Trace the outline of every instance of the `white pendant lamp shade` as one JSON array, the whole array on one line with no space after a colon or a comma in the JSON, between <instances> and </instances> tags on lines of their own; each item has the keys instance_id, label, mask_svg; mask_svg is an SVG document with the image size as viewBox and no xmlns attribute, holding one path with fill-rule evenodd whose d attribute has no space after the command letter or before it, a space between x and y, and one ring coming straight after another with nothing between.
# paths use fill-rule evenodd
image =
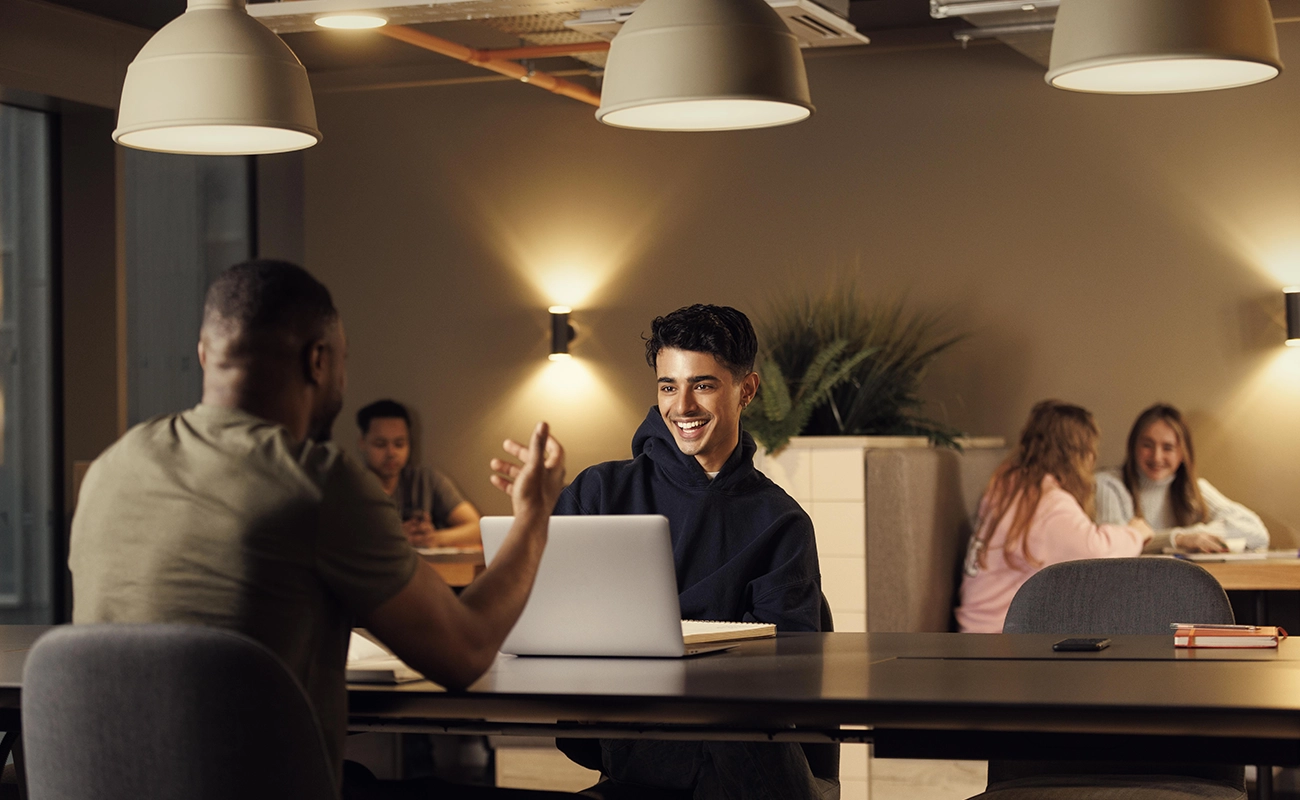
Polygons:
<instances>
[{"instance_id":1,"label":"white pendant lamp shade","mask_svg":"<svg viewBox=\"0 0 1300 800\"><path fill-rule=\"evenodd\" d=\"M244 0L189 0L187 11L152 36L128 68L113 140L128 147L173 153L239 155L285 152L312 146L321 140L306 70L286 44L278 36L247 14Z\"/></svg>"},{"instance_id":2,"label":"white pendant lamp shade","mask_svg":"<svg viewBox=\"0 0 1300 800\"><path fill-rule=\"evenodd\" d=\"M645 0L627 21L610 46L597 120L616 127L678 131L715 131L778 126L805 120L813 111L803 60L795 37L777 13L763 0Z\"/></svg>"},{"instance_id":3,"label":"white pendant lamp shade","mask_svg":"<svg viewBox=\"0 0 1300 800\"><path fill-rule=\"evenodd\" d=\"M1153 94L1204 91L1249 85L1275 78L1282 68L1269 0L1062 0L1056 20L1047 82L1058 88L1087 92L1123 94Z\"/></svg>"}]
</instances>

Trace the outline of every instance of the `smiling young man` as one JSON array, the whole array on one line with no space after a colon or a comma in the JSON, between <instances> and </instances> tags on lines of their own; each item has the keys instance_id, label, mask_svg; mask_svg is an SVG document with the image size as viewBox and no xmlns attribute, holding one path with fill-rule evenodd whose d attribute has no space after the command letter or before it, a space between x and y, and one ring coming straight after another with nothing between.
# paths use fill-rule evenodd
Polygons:
<instances>
[{"instance_id":1,"label":"smiling young man","mask_svg":"<svg viewBox=\"0 0 1300 800\"><path fill-rule=\"evenodd\" d=\"M695 304L654 320L646 346L647 363L655 370L658 401L634 435L631 460L603 463L584 470L560 496L555 514L662 514L670 521L682 618L774 623L780 631L820 631L820 574L811 521L798 504L752 465L756 444L741 428L741 413L758 392L759 376L753 371L758 341L747 317L734 308ZM837 795L830 782L814 779L799 746L776 744L602 741L601 771L615 780L675 789L695 789L695 797L817 797ZM566 752L593 767L594 758L583 758L578 746L567 746Z\"/></svg>"}]
</instances>

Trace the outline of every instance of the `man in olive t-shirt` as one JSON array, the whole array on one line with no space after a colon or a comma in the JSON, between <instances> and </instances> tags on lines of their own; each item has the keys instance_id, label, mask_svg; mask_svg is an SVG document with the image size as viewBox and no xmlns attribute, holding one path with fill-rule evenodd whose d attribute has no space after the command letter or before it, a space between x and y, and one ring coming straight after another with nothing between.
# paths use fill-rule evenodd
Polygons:
<instances>
[{"instance_id":1,"label":"man in olive t-shirt","mask_svg":"<svg viewBox=\"0 0 1300 800\"><path fill-rule=\"evenodd\" d=\"M136 426L97 460L86 475L73 527L71 567L77 581L73 622L191 622L240 631L274 650L303 684L322 724L334 763L342 761L336 749L346 731L345 661L352 618L361 619L408 584L421 561L402 532L396 509L365 470L332 445L293 441L284 428L237 409L204 405Z\"/></svg>"},{"instance_id":2,"label":"man in olive t-shirt","mask_svg":"<svg viewBox=\"0 0 1300 800\"><path fill-rule=\"evenodd\" d=\"M324 731L335 768L339 770L346 723L345 663L349 626L362 623L410 665L444 686L463 689L486 670L526 602L545 543L548 518L563 482L563 451L542 422L527 447L507 441L506 450L523 464L494 458L492 482L511 496L516 523L496 559L459 597L411 550L396 509L372 475L328 441L330 427L342 404L346 345L341 324L327 289L299 267L284 262L253 261L227 269L209 287L198 352L205 375L200 406L138 425L96 460L84 480L72 528L70 562L73 578L75 623L134 622L188 622L235 630L260 641L279 656L308 692Z\"/></svg>"}]
</instances>

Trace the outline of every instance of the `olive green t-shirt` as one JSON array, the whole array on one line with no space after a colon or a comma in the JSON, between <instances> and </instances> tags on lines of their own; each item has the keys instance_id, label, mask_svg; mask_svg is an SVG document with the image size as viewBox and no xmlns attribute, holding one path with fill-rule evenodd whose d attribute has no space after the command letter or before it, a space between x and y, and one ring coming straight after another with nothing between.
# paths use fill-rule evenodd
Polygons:
<instances>
[{"instance_id":1,"label":"olive green t-shirt","mask_svg":"<svg viewBox=\"0 0 1300 800\"><path fill-rule=\"evenodd\" d=\"M69 564L73 575L74 623L127 622L190 622L239 631L279 654L311 698L336 769L340 768L347 715L345 664L350 626L404 588L420 562L402 530L397 510L375 477L333 445L294 441L283 427L237 410L202 405L182 413L161 417L134 427L94 462L84 478L72 526Z\"/></svg>"}]
</instances>

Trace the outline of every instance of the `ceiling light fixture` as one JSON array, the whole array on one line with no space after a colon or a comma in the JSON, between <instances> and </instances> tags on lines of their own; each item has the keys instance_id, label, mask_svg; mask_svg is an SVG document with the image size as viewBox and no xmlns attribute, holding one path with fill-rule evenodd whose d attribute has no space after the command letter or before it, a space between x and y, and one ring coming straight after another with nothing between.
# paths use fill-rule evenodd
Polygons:
<instances>
[{"instance_id":1,"label":"ceiling light fixture","mask_svg":"<svg viewBox=\"0 0 1300 800\"><path fill-rule=\"evenodd\" d=\"M1269 0L1062 0L1057 16L1047 80L1053 86L1074 91L1119 94L1155 94L1204 91L1237 87L1266 81L1277 76L1282 68Z\"/></svg>"},{"instance_id":2,"label":"ceiling light fixture","mask_svg":"<svg viewBox=\"0 0 1300 800\"><path fill-rule=\"evenodd\" d=\"M616 127L672 131L716 131L771 127L803 121L813 112L803 60L796 39L780 16L763 0L646 0L632 15L611 43L597 120Z\"/></svg>"},{"instance_id":3,"label":"ceiling light fixture","mask_svg":"<svg viewBox=\"0 0 1300 800\"><path fill-rule=\"evenodd\" d=\"M360 13L340 13L322 16L315 18L314 23L319 27L336 30L361 30L379 28L387 25L387 19L381 15Z\"/></svg>"},{"instance_id":4,"label":"ceiling light fixture","mask_svg":"<svg viewBox=\"0 0 1300 800\"><path fill-rule=\"evenodd\" d=\"M284 42L245 12L245 0L189 0L186 12L157 32L144 46L128 68L113 139L120 144L137 149L186 154L246 155L293 151L312 146L321 140L306 70Z\"/></svg>"}]
</instances>

